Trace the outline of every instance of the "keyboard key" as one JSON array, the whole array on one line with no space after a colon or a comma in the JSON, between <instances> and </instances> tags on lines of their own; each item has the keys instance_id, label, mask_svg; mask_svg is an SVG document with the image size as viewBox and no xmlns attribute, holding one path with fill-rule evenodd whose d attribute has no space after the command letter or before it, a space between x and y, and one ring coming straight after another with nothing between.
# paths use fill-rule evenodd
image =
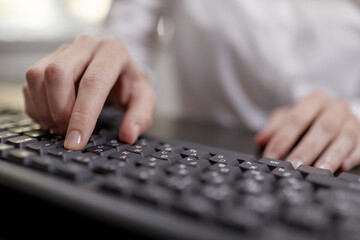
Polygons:
<instances>
[{"instance_id":1,"label":"keyboard key","mask_svg":"<svg viewBox=\"0 0 360 240\"><path fill-rule=\"evenodd\" d=\"M79 183L84 182L90 179L91 179L92 175L90 171L85 167L78 164L72 163L67 163L69 164L59 165L57 166L55 170L55 173L58 175L76 182Z\"/></svg>"},{"instance_id":2,"label":"keyboard key","mask_svg":"<svg viewBox=\"0 0 360 240\"><path fill-rule=\"evenodd\" d=\"M175 202L175 208L183 213L184 213L197 218L201 218L209 220L215 218L216 209L214 204L209 200L202 196L198 195L190 195L185 198L180 199L180 200Z\"/></svg>"},{"instance_id":3,"label":"keyboard key","mask_svg":"<svg viewBox=\"0 0 360 240\"><path fill-rule=\"evenodd\" d=\"M62 147L57 147L55 148L49 149L48 154L52 156L56 157L60 159L64 162L66 162L70 161L70 159L77 155L82 154L82 153L83 152L79 151L68 150Z\"/></svg>"},{"instance_id":4,"label":"keyboard key","mask_svg":"<svg viewBox=\"0 0 360 240\"><path fill-rule=\"evenodd\" d=\"M166 187L177 193L183 194L192 192L194 190L197 188L198 184L194 178L187 176L183 177L183 176L176 175L165 178L162 182L161 180L160 184L162 184Z\"/></svg>"},{"instance_id":5,"label":"keyboard key","mask_svg":"<svg viewBox=\"0 0 360 240\"><path fill-rule=\"evenodd\" d=\"M109 157L110 158L116 159L128 162L129 163L135 163L135 161L141 158L141 155L139 154L132 153L128 151L122 151L120 152L116 152L111 154Z\"/></svg>"},{"instance_id":6,"label":"keyboard key","mask_svg":"<svg viewBox=\"0 0 360 240\"><path fill-rule=\"evenodd\" d=\"M221 155L216 155L214 156L209 158L209 160L211 164L215 164L219 163L226 164L230 166L238 166L239 164L239 163L236 158L232 158L227 156Z\"/></svg>"},{"instance_id":7,"label":"keyboard key","mask_svg":"<svg viewBox=\"0 0 360 240\"><path fill-rule=\"evenodd\" d=\"M117 139L113 139L108 141L104 144L110 147L114 148L118 151L121 151L125 149L131 145L118 141Z\"/></svg>"},{"instance_id":8,"label":"keyboard key","mask_svg":"<svg viewBox=\"0 0 360 240\"><path fill-rule=\"evenodd\" d=\"M183 147L182 147L178 145L167 143L163 143L163 144L155 146L155 149L158 151L162 151L173 152L180 153L180 152L184 151Z\"/></svg>"},{"instance_id":9,"label":"keyboard key","mask_svg":"<svg viewBox=\"0 0 360 240\"><path fill-rule=\"evenodd\" d=\"M310 166L302 165L298 167L297 170L301 172L304 177L305 177L309 174L314 174L323 175L332 176L332 174L330 170L317 168Z\"/></svg>"},{"instance_id":10,"label":"keyboard key","mask_svg":"<svg viewBox=\"0 0 360 240\"><path fill-rule=\"evenodd\" d=\"M94 146L86 148L86 151L89 152L96 154L100 156L104 157L116 152L116 149L105 145L97 145L95 146Z\"/></svg>"},{"instance_id":11,"label":"keyboard key","mask_svg":"<svg viewBox=\"0 0 360 240\"><path fill-rule=\"evenodd\" d=\"M210 162L207 160L200 159L192 157L186 157L184 158L179 160L178 163L179 163L196 168L200 169L201 170L208 168L210 166Z\"/></svg>"},{"instance_id":12,"label":"keyboard key","mask_svg":"<svg viewBox=\"0 0 360 240\"><path fill-rule=\"evenodd\" d=\"M46 141L40 141L38 142L34 142L27 144L26 149L32 151L33 151L39 154L39 155L43 155L47 153L50 150L56 147L56 144L54 142Z\"/></svg>"},{"instance_id":13,"label":"keyboard key","mask_svg":"<svg viewBox=\"0 0 360 240\"><path fill-rule=\"evenodd\" d=\"M174 164L177 160L181 159L181 155L177 153L175 153L164 151L160 151L162 152L156 152L151 154L152 157L155 157L160 159L167 160L170 164Z\"/></svg>"},{"instance_id":14,"label":"keyboard key","mask_svg":"<svg viewBox=\"0 0 360 240\"><path fill-rule=\"evenodd\" d=\"M35 156L35 153L33 152L21 149L16 149L10 151L7 157L7 160L17 163L25 165L28 165L32 156Z\"/></svg>"},{"instance_id":15,"label":"keyboard key","mask_svg":"<svg viewBox=\"0 0 360 240\"><path fill-rule=\"evenodd\" d=\"M166 172L170 174L171 175L185 176L194 174L198 171L192 167L182 164L176 164L172 166L171 166L166 169Z\"/></svg>"},{"instance_id":16,"label":"keyboard key","mask_svg":"<svg viewBox=\"0 0 360 240\"><path fill-rule=\"evenodd\" d=\"M174 199L174 195L170 191L165 188L158 185L146 185L135 189L134 196L139 199L144 200L157 206L161 208L165 208L169 207L172 203Z\"/></svg>"},{"instance_id":17,"label":"keyboard key","mask_svg":"<svg viewBox=\"0 0 360 240\"><path fill-rule=\"evenodd\" d=\"M231 179L228 175L222 174L216 171L208 171L204 173L200 177L202 181L207 184L219 185L224 184L230 181Z\"/></svg>"},{"instance_id":18,"label":"keyboard key","mask_svg":"<svg viewBox=\"0 0 360 240\"><path fill-rule=\"evenodd\" d=\"M248 161L246 161L244 162L239 165L242 170L246 171L251 170L255 170L265 172L269 172L269 168L265 165L254 162Z\"/></svg>"},{"instance_id":19,"label":"keyboard key","mask_svg":"<svg viewBox=\"0 0 360 240\"><path fill-rule=\"evenodd\" d=\"M161 176L159 170L151 168L140 167L138 168L134 168L130 170L126 175L133 179L138 181L139 182L152 182L159 178Z\"/></svg>"},{"instance_id":20,"label":"keyboard key","mask_svg":"<svg viewBox=\"0 0 360 240\"><path fill-rule=\"evenodd\" d=\"M0 143L6 143L7 139L19 136L19 134L10 132L8 131L3 131L1 132L0 133Z\"/></svg>"},{"instance_id":21,"label":"keyboard key","mask_svg":"<svg viewBox=\"0 0 360 240\"><path fill-rule=\"evenodd\" d=\"M328 213L324 208L324 207L318 204L308 204L304 205L300 205L293 207L288 207L284 212L283 217L284 215L284 220L291 224L314 231L322 231L328 224L330 220L330 217Z\"/></svg>"},{"instance_id":22,"label":"keyboard key","mask_svg":"<svg viewBox=\"0 0 360 240\"><path fill-rule=\"evenodd\" d=\"M199 151L195 149L191 149L187 150L180 153L184 156L200 158L208 158L210 156L209 153L203 151Z\"/></svg>"},{"instance_id":23,"label":"keyboard key","mask_svg":"<svg viewBox=\"0 0 360 240\"><path fill-rule=\"evenodd\" d=\"M0 157L2 158L6 158L8 155L9 151L13 150L14 149L16 148L14 146L3 143L0 143Z\"/></svg>"},{"instance_id":24,"label":"keyboard key","mask_svg":"<svg viewBox=\"0 0 360 240\"><path fill-rule=\"evenodd\" d=\"M92 143L94 145L101 145L105 143L107 139L106 140L106 136L96 135L94 134L90 137L89 142L90 143Z\"/></svg>"},{"instance_id":25,"label":"keyboard key","mask_svg":"<svg viewBox=\"0 0 360 240\"><path fill-rule=\"evenodd\" d=\"M152 168L164 168L169 166L171 164L168 161L153 157L148 157L146 158L140 159L136 161L136 163L137 165Z\"/></svg>"},{"instance_id":26,"label":"keyboard key","mask_svg":"<svg viewBox=\"0 0 360 240\"><path fill-rule=\"evenodd\" d=\"M358 175L353 174L345 172L342 172L338 177L338 179L344 180L344 181L356 183L360 183L360 176Z\"/></svg>"},{"instance_id":27,"label":"keyboard key","mask_svg":"<svg viewBox=\"0 0 360 240\"><path fill-rule=\"evenodd\" d=\"M139 154L143 157L146 157L155 152L156 151L152 148L145 146L139 145L136 145L128 147L127 146L126 150L133 153Z\"/></svg>"},{"instance_id":28,"label":"keyboard key","mask_svg":"<svg viewBox=\"0 0 360 240\"><path fill-rule=\"evenodd\" d=\"M261 163L267 165L270 169L271 170L276 169L274 168L280 167L285 169L294 170L294 169L291 163L289 162L279 160L275 160L267 158L263 158L259 160L258 163Z\"/></svg>"},{"instance_id":29,"label":"keyboard key","mask_svg":"<svg viewBox=\"0 0 360 240\"><path fill-rule=\"evenodd\" d=\"M255 212L249 210L241 207L236 207L236 208L229 210L228 210L223 214L218 216L219 220L220 223L226 226L234 228L238 230L249 232L259 229L263 223L264 222L260 215Z\"/></svg>"},{"instance_id":30,"label":"keyboard key","mask_svg":"<svg viewBox=\"0 0 360 240\"><path fill-rule=\"evenodd\" d=\"M10 145L14 145L15 147L20 148L22 149L26 147L26 145L30 144L31 143L37 142L39 141L35 138L30 137L26 136L17 136L19 137L15 137L7 139L6 143Z\"/></svg>"},{"instance_id":31,"label":"keyboard key","mask_svg":"<svg viewBox=\"0 0 360 240\"><path fill-rule=\"evenodd\" d=\"M249 210L253 211L262 215L266 215L266 217L274 216L278 214L279 214L279 204L276 198L272 195L268 193L262 193L264 194L255 195L249 195L245 197L243 201L244 207L245 208Z\"/></svg>"},{"instance_id":32,"label":"keyboard key","mask_svg":"<svg viewBox=\"0 0 360 240\"><path fill-rule=\"evenodd\" d=\"M159 143L158 141L145 138L141 138L139 139L138 139L134 145L140 145L146 147L152 147L160 144Z\"/></svg>"},{"instance_id":33,"label":"keyboard key","mask_svg":"<svg viewBox=\"0 0 360 240\"><path fill-rule=\"evenodd\" d=\"M126 171L132 166L124 160L112 159L113 160L101 159L98 162L97 160L95 164L94 165L94 170L99 173L121 173Z\"/></svg>"},{"instance_id":34,"label":"keyboard key","mask_svg":"<svg viewBox=\"0 0 360 240\"><path fill-rule=\"evenodd\" d=\"M31 131L35 130L33 126L21 126L23 127L19 127L9 128L8 131L15 133L20 134Z\"/></svg>"},{"instance_id":35,"label":"keyboard key","mask_svg":"<svg viewBox=\"0 0 360 240\"><path fill-rule=\"evenodd\" d=\"M300 178L301 180L302 176L301 173L297 171L293 170L286 169L282 167L278 167L274 169L273 170L271 173L278 178Z\"/></svg>"},{"instance_id":36,"label":"keyboard key","mask_svg":"<svg viewBox=\"0 0 360 240\"><path fill-rule=\"evenodd\" d=\"M222 163L216 163L218 164L211 165L209 168L210 171L213 171L218 172L222 174L228 175L232 175L235 179L235 177L240 175L241 173L241 169L238 167L234 166L230 166L226 164Z\"/></svg>"},{"instance_id":37,"label":"keyboard key","mask_svg":"<svg viewBox=\"0 0 360 240\"><path fill-rule=\"evenodd\" d=\"M231 200L231 196L233 195L233 192L231 188L227 185L206 185L202 187L201 192L203 196L212 201L218 204L229 204Z\"/></svg>"},{"instance_id":38,"label":"keyboard key","mask_svg":"<svg viewBox=\"0 0 360 240\"><path fill-rule=\"evenodd\" d=\"M332 176L324 175L313 174L309 174L306 178L307 181L313 183L316 188L321 188L319 187L328 188L346 188L347 184L347 183L343 181Z\"/></svg>"},{"instance_id":39,"label":"keyboard key","mask_svg":"<svg viewBox=\"0 0 360 240\"><path fill-rule=\"evenodd\" d=\"M55 158L48 156L34 156L33 158L32 156L30 163L30 167L47 172L54 172L56 167L57 166L61 164L59 160Z\"/></svg>"},{"instance_id":40,"label":"keyboard key","mask_svg":"<svg viewBox=\"0 0 360 240\"><path fill-rule=\"evenodd\" d=\"M92 169L101 158L100 159L99 155L90 152L86 152L88 153L85 153L72 157L71 160L76 163L84 165Z\"/></svg>"},{"instance_id":41,"label":"keyboard key","mask_svg":"<svg viewBox=\"0 0 360 240\"><path fill-rule=\"evenodd\" d=\"M110 191L114 193L125 195L129 195L133 193L137 187L137 183L132 180L128 178L120 176L111 176L105 180L100 184L100 188L104 190Z\"/></svg>"},{"instance_id":42,"label":"keyboard key","mask_svg":"<svg viewBox=\"0 0 360 240\"><path fill-rule=\"evenodd\" d=\"M12 122L7 122L9 123L1 123L0 126L0 131L4 131L14 127L16 126L16 124Z\"/></svg>"},{"instance_id":43,"label":"keyboard key","mask_svg":"<svg viewBox=\"0 0 360 240\"><path fill-rule=\"evenodd\" d=\"M48 134L49 133L41 130L32 130L34 131L25 132L24 135L34 138L41 139L43 137L47 136Z\"/></svg>"}]
</instances>

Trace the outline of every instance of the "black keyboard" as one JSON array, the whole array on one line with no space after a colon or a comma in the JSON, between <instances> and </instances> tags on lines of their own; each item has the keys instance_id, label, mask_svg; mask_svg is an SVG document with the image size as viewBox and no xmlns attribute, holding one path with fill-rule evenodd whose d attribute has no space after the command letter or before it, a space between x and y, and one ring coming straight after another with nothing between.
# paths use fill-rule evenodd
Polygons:
<instances>
[{"instance_id":1,"label":"black keyboard","mask_svg":"<svg viewBox=\"0 0 360 240\"><path fill-rule=\"evenodd\" d=\"M144 238L163 239L325 239L360 239L360 176L342 172L338 177L334 177L330 171L301 165L296 171L290 163L266 158L258 159L251 155L202 145L179 140L166 140L143 136L133 145L126 144L117 140L117 129L122 114L111 109L103 112L87 145L82 151L71 151L63 148L64 137L41 131L38 125L21 112L0 109L0 186L15 192L24 194L42 203L37 205L35 212L48 211L50 216L52 209L59 208L69 211L65 219L49 225L57 225L56 232L66 231L68 225L75 226L80 225L80 221L69 223L74 215L80 214L85 219L90 218L99 221L86 227L106 237L106 230L95 231L101 222L103 226L111 226L112 232L122 236L120 229ZM18 230L27 227L41 231L44 223L56 221L55 217L43 220L39 225L38 219L15 225ZM26 202L18 198L12 203L22 205ZM49 203L53 208L41 209L44 203Z\"/></svg>"}]
</instances>

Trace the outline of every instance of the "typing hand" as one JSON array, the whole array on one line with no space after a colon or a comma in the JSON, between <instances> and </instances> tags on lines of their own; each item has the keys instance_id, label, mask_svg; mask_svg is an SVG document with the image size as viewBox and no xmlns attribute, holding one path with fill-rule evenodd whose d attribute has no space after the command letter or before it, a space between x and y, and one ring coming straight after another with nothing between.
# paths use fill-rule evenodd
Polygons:
<instances>
[{"instance_id":1,"label":"typing hand","mask_svg":"<svg viewBox=\"0 0 360 240\"><path fill-rule=\"evenodd\" d=\"M128 54L123 44L116 37L109 37L99 41L87 35L81 35L75 39L72 44L62 46L30 67L26 74L27 83L23 89L25 98L26 112L46 130L52 129L55 133L66 134L65 143L65 148L77 150L82 149L86 144L95 126L98 117L106 100L126 109L125 115L119 131L119 137L123 142L133 143L141 133L150 127L155 106L156 98L154 93L146 78L139 70Z\"/></svg>"},{"instance_id":2,"label":"typing hand","mask_svg":"<svg viewBox=\"0 0 360 240\"><path fill-rule=\"evenodd\" d=\"M331 98L321 93L314 93L293 106L283 107L278 109L273 112L268 123L265 127L255 138L257 145L263 149L265 146L264 156L269 158L280 159L286 158L285 160L291 162L296 168L302 164L306 165L310 165L317 159L318 159L314 165L316 167L328 169L333 172L340 168L348 170L360 163L360 124L358 120L350 111L346 103L342 101ZM297 144L298 138L305 134ZM290 155L286 156L290 151Z\"/></svg>"}]
</instances>

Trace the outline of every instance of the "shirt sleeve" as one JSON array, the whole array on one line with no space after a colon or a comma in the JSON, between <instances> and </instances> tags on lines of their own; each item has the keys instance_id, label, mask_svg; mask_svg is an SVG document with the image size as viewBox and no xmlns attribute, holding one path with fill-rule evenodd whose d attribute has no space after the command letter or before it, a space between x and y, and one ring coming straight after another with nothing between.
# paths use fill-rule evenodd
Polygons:
<instances>
[{"instance_id":1,"label":"shirt sleeve","mask_svg":"<svg viewBox=\"0 0 360 240\"><path fill-rule=\"evenodd\" d=\"M155 45L157 37L157 25L160 17L164 2L161 0L114 0L109 13L106 23L104 35L112 35L118 37L123 42L132 58L148 78L152 81L155 79L152 77L153 73L150 67L150 56L152 47Z\"/></svg>"}]
</instances>

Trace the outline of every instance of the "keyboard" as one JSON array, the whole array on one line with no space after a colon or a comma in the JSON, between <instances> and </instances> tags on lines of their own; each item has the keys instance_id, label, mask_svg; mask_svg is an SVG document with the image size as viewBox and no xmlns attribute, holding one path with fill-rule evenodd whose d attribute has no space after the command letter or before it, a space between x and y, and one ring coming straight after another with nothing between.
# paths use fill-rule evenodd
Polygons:
<instances>
[{"instance_id":1,"label":"keyboard","mask_svg":"<svg viewBox=\"0 0 360 240\"><path fill-rule=\"evenodd\" d=\"M19 224L21 218L16 217L16 228L21 229L43 230L44 226L56 226L56 235L66 231L68 226L73 226L72 231L76 231L76 227L81 224L82 220L70 221L73 217L80 215L85 219L92 219L97 221L76 234L84 234L91 230L91 234L100 234L105 237L108 229L112 228L112 233L121 236L122 230L145 239L278 239L360 239L360 176L343 172L335 178L330 171L301 165L297 170L288 162L264 158L258 159L252 155L175 139L160 139L145 135L140 137L134 145L125 144L117 139L118 125L122 117L121 111L109 108L104 110L86 147L80 151L67 150L63 148L64 137L44 131L23 112L5 109L0 110L0 186L13 192L23 194L33 199L32 203L23 209L36 208L34 213L47 212L50 217L42 220L32 216L24 223ZM57 208L66 210L65 219L54 217L52 211ZM24 205L28 200L16 196L8 205ZM110 228L99 228L99 223ZM42 207L49 203L52 208ZM2 194L3 200L8 194Z\"/></svg>"}]
</instances>

